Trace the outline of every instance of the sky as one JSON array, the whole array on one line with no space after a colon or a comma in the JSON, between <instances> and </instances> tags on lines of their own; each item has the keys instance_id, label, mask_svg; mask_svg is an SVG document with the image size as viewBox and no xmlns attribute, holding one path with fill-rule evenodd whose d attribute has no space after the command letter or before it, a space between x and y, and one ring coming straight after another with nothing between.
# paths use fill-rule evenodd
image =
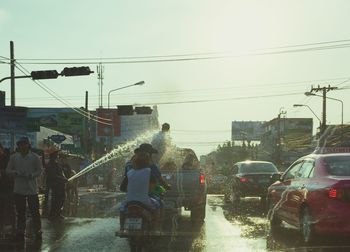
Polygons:
<instances>
[{"instance_id":1,"label":"sky","mask_svg":"<svg viewBox=\"0 0 350 252\"><path fill-rule=\"evenodd\" d=\"M89 66L94 71L99 61L104 64L103 106L107 106L107 91L144 80L146 85L127 88L111 94L111 106L133 104L158 105L160 123L170 122L172 138L178 146L193 148L199 156L215 150L218 144L231 139L231 121L267 121L276 117L282 109L288 118L309 117L314 119L314 126L318 126L317 118L305 107L294 108L293 104L307 104L321 119L322 113L322 98L305 96L312 86L337 86L339 90L329 92L327 96L344 101L344 122L350 123L350 114L347 107L350 96L350 27L350 1L344 0L323 1L319 0L298 1L292 0L278 1L222 0L157 0L139 1L103 0L99 1L77 0L73 1L65 0L58 1L40 0L25 1L15 0L2 0L0 8L0 79L10 75L10 68L3 57L9 57L9 42L14 41L17 66L23 71L56 69L60 72L64 67ZM54 98L29 79L16 79L16 106L49 107L84 106L85 91L89 91L89 109L98 107L98 82L96 73L89 76L73 77L60 77L55 80L43 80L42 84L64 99L65 103ZM327 100L327 123L334 124L341 122L341 103L333 100ZM10 81L0 82L0 89L7 92L7 105L10 105ZM23 75L17 68L16 75Z\"/></svg>"}]
</instances>

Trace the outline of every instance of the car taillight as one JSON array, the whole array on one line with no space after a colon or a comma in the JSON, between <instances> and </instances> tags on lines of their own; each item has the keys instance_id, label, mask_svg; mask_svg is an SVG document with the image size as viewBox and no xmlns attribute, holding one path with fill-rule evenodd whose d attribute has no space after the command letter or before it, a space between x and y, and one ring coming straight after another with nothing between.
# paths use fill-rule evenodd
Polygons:
<instances>
[{"instance_id":1,"label":"car taillight","mask_svg":"<svg viewBox=\"0 0 350 252\"><path fill-rule=\"evenodd\" d=\"M332 188L330 189L329 189L328 193L328 197L334 199L343 199L341 200L345 199L345 193L343 189L337 188Z\"/></svg>"},{"instance_id":2,"label":"car taillight","mask_svg":"<svg viewBox=\"0 0 350 252\"><path fill-rule=\"evenodd\" d=\"M246 178L242 177L244 178L240 178L240 182L245 183L249 181L249 180L250 179Z\"/></svg>"},{"instance_id":3,"label":"car taillight","mask_svg":"<svg viewBox=\"0 0 350 252\"><path fill-rule=\"evenodd\" d=\"M200 174L200 184L203 184L201 185L205 184L205 176L202 174Z\"/></svg>"}]
</instances>

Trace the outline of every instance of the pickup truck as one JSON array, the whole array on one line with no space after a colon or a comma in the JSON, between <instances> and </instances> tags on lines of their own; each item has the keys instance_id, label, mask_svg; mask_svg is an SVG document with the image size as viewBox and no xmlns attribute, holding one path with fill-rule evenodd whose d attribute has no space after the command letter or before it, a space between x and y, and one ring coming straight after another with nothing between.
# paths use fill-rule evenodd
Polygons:
<instances>
[{"instance_id":1,"label":"pickup truck","mask_svg":"<svg viewBox=\"0 0 350 252\"><path fill-rule=\"evenodd\" d=\"M178 149L172 157L161 164L160 169L164 180L171 186L171 190L168 191L164 197L164 210L184 208L191 211L191 222L203 222L205 218L207 189L205 175L201 169L196 155L192 149Z\"/></svg>"}]
</instances>

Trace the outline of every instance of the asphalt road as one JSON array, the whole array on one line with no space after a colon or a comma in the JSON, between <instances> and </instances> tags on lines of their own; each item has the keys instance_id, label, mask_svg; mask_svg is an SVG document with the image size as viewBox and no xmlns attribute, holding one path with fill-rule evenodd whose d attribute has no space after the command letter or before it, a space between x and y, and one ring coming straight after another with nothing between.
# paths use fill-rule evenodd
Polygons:
<instances>
[{"instance_id":1,"label":"asphalt road","mask_svg":"<svg viewBox=\"0 0 350 252\"><path fill-rule=\"evenodd\" d=\"M181 216L174 216L166 221L165 228L171 235L158 239L153 251L213 251L217 252L234 251L350 251L345 241L319 242L323 249L315 248L305 248L296 229L286 226L274 235L270 233L267 220L257 199L248 199L243 201L239 209L234 208L228 203L223 203L223 195L208 195L206 218L205 224L199 225L193 225L190 220L189 212L183 210ZM74 213L75 217L69 217L62 221L50 222L43 217L43 241L40 243L32 241L29 236L24 245L16 244L2 240L0 244L0 251L124 251L129 251L127 239L114 236L119 227L117 204L123 196L116 197L115 193L100 192L81 195L79 208ZM342 246L334 249L334 245Z\"/></svg>"}]
</instances>

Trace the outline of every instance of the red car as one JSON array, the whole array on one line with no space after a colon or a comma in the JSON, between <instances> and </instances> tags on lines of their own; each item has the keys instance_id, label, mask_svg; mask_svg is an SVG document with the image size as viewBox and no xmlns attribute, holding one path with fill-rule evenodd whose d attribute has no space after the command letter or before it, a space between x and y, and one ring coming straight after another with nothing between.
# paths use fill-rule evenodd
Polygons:
<instances>
[{"instance_id":1,"label":"red car","mask_svg":"<svg viewBox=\"0 0 350 252\"><path fill-rule=\"evenodd\" d=\"M285 172L282 176L274 175L275 182L268 188L267 203L269 210L268 215L272 229L277 227L284 221L300 229L304 242L309 243L313 241L318 234L337 235L350 236L350 153L334 153L332 154L312 154L301 158L292 164Z\"/></svg>"}]
</instances>

